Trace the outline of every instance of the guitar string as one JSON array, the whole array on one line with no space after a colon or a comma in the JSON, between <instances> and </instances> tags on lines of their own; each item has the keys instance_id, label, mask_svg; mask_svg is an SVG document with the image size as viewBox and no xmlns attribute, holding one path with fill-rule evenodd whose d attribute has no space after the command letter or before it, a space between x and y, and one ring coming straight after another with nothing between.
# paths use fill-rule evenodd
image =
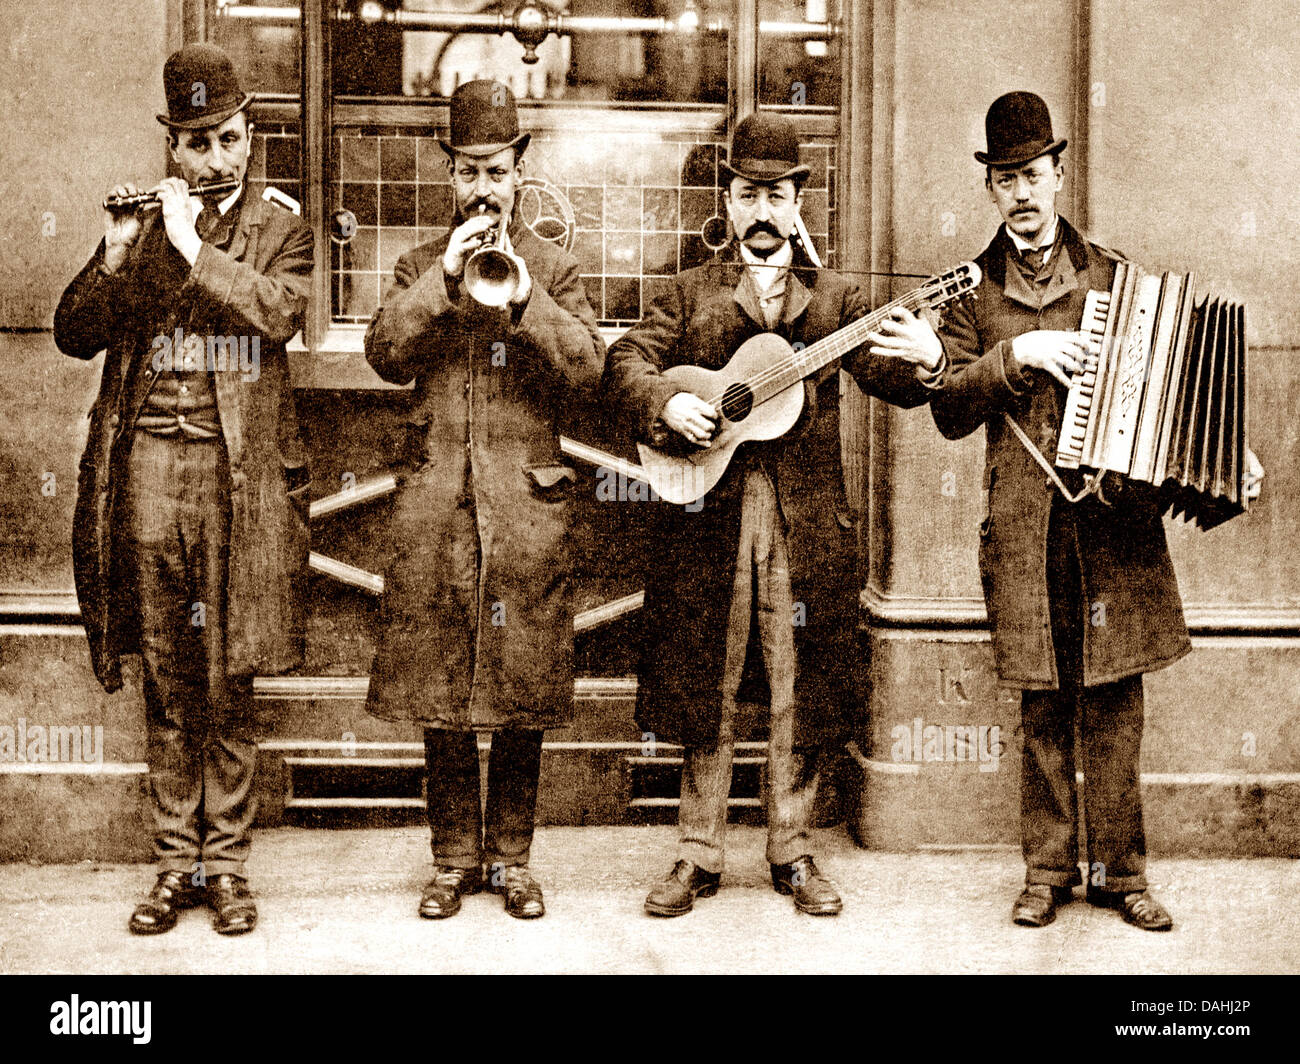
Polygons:
<instances>
[{"instance_id":1,"label":"guitar string","mask_svg":"<svg viewBox=\"0 0 1300 1064\"><path fill-rule=\"evenodd\" d=\"M746 385L751 392L791 371L798 371L800 362L806 362L810 357L809 352L813 351L821 344L827 344L827 350L834 350L844 344L846 340L833 340L837 334L832 334L772 366L767 367L751 378L733 383ZM876 325L882 323L894 309L907 306L909 299L928 303L933 296L942 292L943 286L937 282L933 285L924 285L872 311L844 327L840 332L859 331L873 317L878 319ZM844 346L822 364L826 364L860 346L865 338ZM725 397L725 392L708 401L716 409Z\"/></svg>"},{"instance_id":2,"label":"guitar string","mask_svg":"<svg viewBox=\"0 0 1300 1064\"><path fill-rule=\"evenodd\" d=\"M818 352L816 356L808 355L822 343L826 343L826 351L834 352L821 364L825 365L861 345L865 338L850 343L846 337L827 344L833 337L827 337L802 351L796 351L791 356L763 369L753 377L732 383L745 386L752 394L767 384L792 372L798 374L796 381L807 375L800 366L825 352ZM907 305L909 296L919 295L922 290L918 289L873 311L844 327L843 333L860 333L866 323L875 317L877 325L884 321L893 310ZM726 391L708 402L716 408L726 399ZM760 405L765 399L752 405Z\"/></svg>"},{"instance_id":3,"label":"guitar string","mask_svg":"<svg viewBox=\"0 0 1300 1064\"><path fill-rule=\"evenodd\" d=\"M914 300L917 306L928 303L946 290L946 283L936 280L931 284L923 285L855 320L838 332L858 331L873 317L879 318L877 324L885 319L892 310ZM790 371L797 371L801 362L806 362L811 351L833 339L838 334L832 334L799 352L795 352L792 357L765 369L751 379L737 382L754 388ZM861 345L861 341L837 340L827 346L832 349L841 347L822 364L828 363ZM715 405L725 397L724 393L711 404Z\"/></svg>"}]
</instances>

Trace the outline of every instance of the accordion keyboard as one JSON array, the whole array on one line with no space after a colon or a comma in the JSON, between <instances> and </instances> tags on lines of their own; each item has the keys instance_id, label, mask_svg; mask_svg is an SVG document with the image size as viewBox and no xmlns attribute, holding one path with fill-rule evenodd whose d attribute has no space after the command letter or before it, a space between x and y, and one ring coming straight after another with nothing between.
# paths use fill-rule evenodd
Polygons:
<instances>
[{"instance_id":1,"label":"accordion keyboard","mask_svg":"<svg viewBox=\"0 0 1300 1064\"><path fill-rule=\"evenodd\" d=\"M1081 329L1088 337L1088 352L1081 370L1072 380L1062 418L1062 431L1059 438L1056 465L1063 468L1078 468L1081 461L1089 419L1092 414L1102 345L1111 299L1111 293L1093 290L1086 297Z\"/></svg>"}]
</instances>

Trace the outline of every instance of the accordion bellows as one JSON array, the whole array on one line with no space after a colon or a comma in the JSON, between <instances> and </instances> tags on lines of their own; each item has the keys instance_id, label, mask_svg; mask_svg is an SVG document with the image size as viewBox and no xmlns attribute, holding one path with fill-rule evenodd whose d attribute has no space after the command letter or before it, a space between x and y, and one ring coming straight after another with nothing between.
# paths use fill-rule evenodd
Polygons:
<instances>
[{"instance_id":1,"label":"accordion bellows","mask_svg":"<svg viewBox=\"0 0 1300 1064\"><path fill-rule=\"evenodd\" d=\"M1089 291L1080 328L1089 336L1089 356L1069 388L1056 459L1058 468L1110 471L1159 486L1163 512L1194 521L1201 529L1209 529L1248 509L1241 485L1247 445L1247 353L1244 304L1206 295L1196 302L1194 274L1149 274L1132 262L1120 262L1110 292Z\"/></svg>"}]
</instances>

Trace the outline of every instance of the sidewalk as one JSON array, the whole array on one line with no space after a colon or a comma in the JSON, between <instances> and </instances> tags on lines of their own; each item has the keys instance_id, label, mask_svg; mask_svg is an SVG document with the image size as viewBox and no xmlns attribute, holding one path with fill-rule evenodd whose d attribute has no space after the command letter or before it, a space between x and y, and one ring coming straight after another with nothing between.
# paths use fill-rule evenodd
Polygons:
<instances>
[{"instance_id":1,"label":"sidewalk","mask_svg":"<svg viewBox=\"0 0 1300 1064\"><path fill-rule=\"evenodd\" d=\"M152 882L151 866L0 866L0 973L656 973L661 972L1300 973L1300 863L1288 860L1157 859L1148 870L1154 890L1176 918L1171 934L1144 933L1078 899L1047 929L1016 928L1008 917L1024 873L1016 850L892 855L858 849L839 828L816 834L818 863L841 887L846 907L840 918L805 917L769 888L761 827L732 827L722 891L685 917L666 920L645 917L640 906L650 883L672 866L675 829L663 827L539 828L531 865L546 891L548 915L539 921L513 921L492 894L469 897L460 915L447 921L421 921L414 910L431 864L426 829L338 830L276 829L257 832L249 871L262 919L252 935L230 939L212 933L206 908L183 913L178 928L158 938L136 938L125 930L130 911Z\"/></svg>"}]
</instances>

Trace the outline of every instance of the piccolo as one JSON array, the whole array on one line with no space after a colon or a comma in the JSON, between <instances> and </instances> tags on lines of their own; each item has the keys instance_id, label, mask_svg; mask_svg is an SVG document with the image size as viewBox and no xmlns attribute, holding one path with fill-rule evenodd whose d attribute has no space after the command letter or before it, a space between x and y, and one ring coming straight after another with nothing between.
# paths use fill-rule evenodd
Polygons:
<instances>
[{"instance_id":1,"label":"piccolo","mask_svg":"<svg viewBox=\"0 0 1300 1064\"><path fill-rule=\"evenodd\" d=\"M150 191L128 196L107 196L103 202L104 209L119 210L148 206L160 202L157 191ZM214 182L202 183L189 187L189 195L193 197L226 193L232 192L240 187L241 182L234 178L226 178Z\"/></svg>"}]
</instances>

